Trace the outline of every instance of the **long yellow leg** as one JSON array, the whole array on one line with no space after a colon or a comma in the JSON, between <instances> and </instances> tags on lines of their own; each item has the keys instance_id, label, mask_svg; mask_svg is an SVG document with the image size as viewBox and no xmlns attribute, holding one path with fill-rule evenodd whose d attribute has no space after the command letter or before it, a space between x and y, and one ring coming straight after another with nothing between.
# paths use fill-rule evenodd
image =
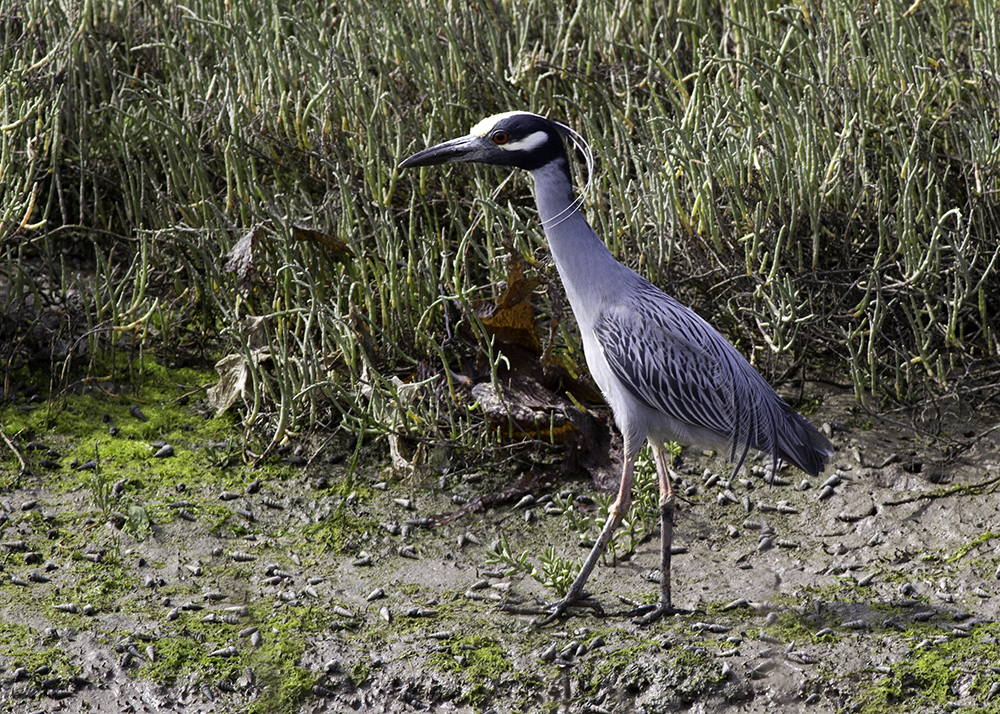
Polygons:
<instances>
[{"instance_id":1,"label":"long yellow leg","mask_svg":"<svg viewBox=\"0 0 1000 714\"><path fill-rule=\"evenodd\" d=\"M664 615L673 614L680 611L673 608L671 597L671 561L673 518L675 497L669 474L669 458L661 444L651 442L658 476L659 488L659 504L661 524L661 557L660 596L658 605L649 613L638 620L641 624L649 624Z\"/></svg>"},{"instance_id":2,"label":"long yellow leg","mask_svg":"<svg viewBox=\"0 0 1000 714\"><path fill-rule=\"evenodd\" d=\"M635 454L626 457L618 495L611 507L608 518L598 538L581 567L580 571L564 598L554 603L548 616L539 622L540 625L548 624L563 614L570 607L584 599L584 588L591 573L606 549L613 533L627 514L632 502L632 487L635 462Z\"/></svg>"}]
</instances>

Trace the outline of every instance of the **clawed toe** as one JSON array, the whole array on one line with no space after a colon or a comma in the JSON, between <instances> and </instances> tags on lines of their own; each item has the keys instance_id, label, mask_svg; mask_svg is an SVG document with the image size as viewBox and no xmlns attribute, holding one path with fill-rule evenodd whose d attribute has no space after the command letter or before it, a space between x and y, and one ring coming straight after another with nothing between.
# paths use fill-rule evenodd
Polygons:
<instances>
[{"instance_id":1,"label":"clawed toe","mask_svg":"<svg viewBox=\"0 0 1000 714\"><path fill-rule=\"evenodd\" d=\"M674 607L669 604L661 603L657 605L649 605L637 608L630 613L635 616L634 623L643 626L651 624L662 617L683 614L691 614L692 611Z\"/></svg>"},{"instance_id":2,"label":"clawed toe","mask_svg":"<svg viewBox=\"0 0 1000 714\"><path fill-rule=\"evenodd\" d=\"M602 605L596 600L585 597L575 598L566 597L551 604L545 608L548 612L547 616L540 620L536 620L534 624L540 627L549 624L562 616L571 608L586 608L592 610L599 615L603 615L604 611Z\"/></svg>"}]
</instances>

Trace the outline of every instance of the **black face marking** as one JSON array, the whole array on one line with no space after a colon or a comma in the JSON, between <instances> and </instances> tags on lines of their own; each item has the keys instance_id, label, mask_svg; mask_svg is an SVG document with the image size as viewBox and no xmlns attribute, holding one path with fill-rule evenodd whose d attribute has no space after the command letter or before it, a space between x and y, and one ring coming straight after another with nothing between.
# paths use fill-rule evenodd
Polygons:
<instances>
[{"instance_id":1,"label":"black face marking","mask_svg":"<svg viewBox=\"0 0 1000 714\"><path fill-rule=\"evenodd\" d=\"M501 154L489 157L489 163L512 166L531 171L542 167L558 159L568 160L560 130L555 124L540 116L524 113L515 113L502 116L488 131L488 135L494 144L504 149Z\"/></svg>"}]
</instances>

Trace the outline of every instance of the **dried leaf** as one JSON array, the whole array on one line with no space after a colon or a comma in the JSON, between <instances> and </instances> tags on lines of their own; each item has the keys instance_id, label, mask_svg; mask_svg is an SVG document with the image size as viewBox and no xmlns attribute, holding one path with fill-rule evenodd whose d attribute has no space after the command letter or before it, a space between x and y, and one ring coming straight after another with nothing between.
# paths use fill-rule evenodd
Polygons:
<instances>
[{"instance_id":1,"label":"dried leaf","mask_svg":"<svg viewBox=\"0 0 1000 714\"><path fill-rule=\"evenodd\" d=\"M256 225L236 243L227 255L224 270L228 272L236 272L238 280L239 289L246 294L253 286L254 278L254 254L267 223L263 222Z\"/></svg>"},{"instance_id":2,"label":"dried leaf","mask_svg":"<svg viewBox=\"0 0 1000 714\"><path fill-rule=\"evenodd\" d=\"M247 382L249 375L249 369L246 359L241 355L233 354L225 357L216 364L216 369L220 376L220 381L207 390L208 403L217 416L228 410L236 401L245 396L247 389Z\"/></svg>"},{"instance_id":3,"label":"dried leaf","mask_svg":"<svg viewBox=\"0 0 1000 714\"><path fill-rule=\"evenodd\" d=\"M507 285L496 304L483 303L476 307L476 313L490 334L499 341L524 347L535 354L541 354L541 347L536 330L533 307L526 300L541 282L537 277L524 278L524 261L518 257L512 265L508 278Z\"/></svg>"},{"instance_id":4,"label":"dried leaf","mask_svg":"<svg viewBox=\"0 0 1000 714\"><path fill-rule=\"evenodd\" d=\"M207 389L207 397L209 405L215 412L217 416L225 412L240 399L249 396L250 365L245 357L240 354L230 354L218 361L215 367L220 376L220 381ZM258 367L264 362L271 359L270 348L264 347L253 351L251 355L254 366Z\"/></svg>"},{"instance_id":5,"label":"dried leaf","mask_svg":"<svg viewBox=\"0 0 1000 714\"><path fill-rule=\"evenodd\" d=\"M303 226L293 225L292 230L292 236L298 240L314 242L334 251L337 253L336 257L342 262L347 262L347 256L353 256L353 252L350 248L347 243L331 235L309 228Z\"/></svg>"}]
</instances>

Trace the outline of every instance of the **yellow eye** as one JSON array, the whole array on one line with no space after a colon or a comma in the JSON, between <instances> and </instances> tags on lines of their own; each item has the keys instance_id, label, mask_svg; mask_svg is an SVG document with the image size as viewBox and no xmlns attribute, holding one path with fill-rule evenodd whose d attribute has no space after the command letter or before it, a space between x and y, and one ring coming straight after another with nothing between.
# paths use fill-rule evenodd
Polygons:
<instances>
[{"instance_id":1,"label":"yellow eye","mask_svg":"<svg viewBox=\"0 0 1000 714\"><path fill-rule=\"evenodd\" d=\"M506 132L501 130L493 133L491 137L495 144L500 145L506 144L510 140L510 135Z\"/></svg>"}]
</instances>

